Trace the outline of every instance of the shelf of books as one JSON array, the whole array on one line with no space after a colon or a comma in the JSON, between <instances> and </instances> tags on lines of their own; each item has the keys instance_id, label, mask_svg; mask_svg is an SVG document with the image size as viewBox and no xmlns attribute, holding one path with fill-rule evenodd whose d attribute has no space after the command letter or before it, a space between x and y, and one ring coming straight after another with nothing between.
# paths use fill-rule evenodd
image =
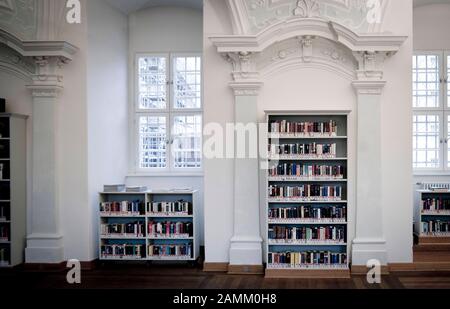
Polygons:
<instances>
[{"instance_id":1,"label":"shelf of books","mask_svg":"<svg viewBox=\"0 0 450 309\"><path fill-rule=\"evenodd\" d=\"M266 277L271 278L296 277L346 278L350 276L348 260L347 229L347 113L324 113L320 114L273 112L267 112L268 136L267 209L267 258Z\"/></svg>"},{"instance_id":2,"label":"shelf of books","mask_svg":"<svg viewBox=\"0 0 450 309\"><path fill-rule=\"evenodd\" d=\"M419 206L415 213L415 232L418 236L419 244L450 244L450 184L436 183L434 184L424 184L422 189L417 191L418 194Z\"/></svg>"},{"instance_id":3,"label":"shelf of books","mask_svg":"<svg viewBox=\"0 0 450 309\"><path fill-rule=\"evenodd\" d=\"M100 192L100 260L163 261L188 261L195 262L199 256L198 191L186 190L163 190L159 191L137 192Z\"/></svg>"},{"instance_id":4,"label":"shelf of books","mask_svg":"<svg viewBox=\"0 0 450 309\"><path fill-rule=\"evenodd\" d=\"M27 116L12 114L0 114L0 268L5 267L13 267L22 264L24 260L24 252L26 228L26 139L26 122Z\"/></svg>"}]
</instances>

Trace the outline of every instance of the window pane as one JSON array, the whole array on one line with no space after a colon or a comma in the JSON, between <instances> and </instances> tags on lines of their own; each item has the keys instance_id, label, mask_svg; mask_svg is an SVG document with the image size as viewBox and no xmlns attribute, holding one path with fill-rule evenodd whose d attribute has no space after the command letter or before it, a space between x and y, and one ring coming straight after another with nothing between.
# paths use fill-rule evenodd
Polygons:
<instances>
[{"instance_id":1,"label":"window pane","mask_svg":"<svg viewBox=\"0 0 450 309\"><path fill-rule=\"evenodd\" d=\"M178 109L184 109L201 108L201 57L174 57L174 107Z\"/></svg>"},{"instance_id":2,"label":"window pane","mask_svg":"<svg viewBox=\"0 0 450 309\"><path fill-rule=\"evenodd\" d=\"M201 115L183 115L183 116L174 116L174 125L173 129L174 141L173 147L174 167L177 168L201 168L202 150L202 119Z\"/></svg>"},{"instance_id":3,"label":"window pane","mask_svg":"<svg viewBox=\"0 0 450 309\"><path fill-rule=\"evenodd\" d=\"M139 70L138 73L139 87L138 91L139 109L165 109L167 106L166 102L167 98L167 82L166 57L140 57L138 63Z\"/></svg>"},{"instance_id":4,"label":"window pane","mask_svg":"<svg viewBox=\"0 0 450 309\"><path fill-rule=\"evenodd\" d=\"M413 55L413 108L432 108L441 106L439 96L440 91L439 74L440 76L439 67L439 55Z\"/></svg>"},{"instance_id":5,"label":"window pane","mask_svg":"<svg viewBox=\"0 0 450 309\"><path fill-rule=\"evenodd\" d=\"M166 123L166 117L162 116L144 116L139 118L139 164L140 168L164 168L167 166L166 157L166 142L167 138Z\"/></svg>"},{"instance_id":6,"label":"window pane","mask_svg":"<svg viewBox=\"0 0 450 309\"><path fill-rule=\"evenodd\" d=\"M440 130L439 115L413 115L413 164L414 168L438 168L440 159L439 149L440 143ZM448 120L450 123L450 116Z\"/></svg>"}]
</instances>

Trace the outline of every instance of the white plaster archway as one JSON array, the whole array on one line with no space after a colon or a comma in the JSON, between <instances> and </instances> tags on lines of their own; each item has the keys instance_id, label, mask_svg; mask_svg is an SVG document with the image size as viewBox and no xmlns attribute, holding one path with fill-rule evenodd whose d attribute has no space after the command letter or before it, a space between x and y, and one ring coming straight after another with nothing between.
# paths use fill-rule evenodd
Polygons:
<instances>
[{"instance_id":1,"label":"white plaster archway","mask_svg":"<svg viewBox=\"0 0 450 309\"><path fill-rule=\"evenodd\" d=\"M295 66L314 67L333 71L344 76L355 89L357 94L357 117L359 125L357 126L356 201L356 234L352 244L352 266L365 266L369 259L377 258L383 265L387 264L386 242L383 229L381 189L381 93L386 82L383 78L383 65L386 58L395 55L407 37L388 34L358 34L348 27L313 14L294 16L272 24L255 34L241 33L246 26L242 11L236 8L237 0L229 0L230 13L235 24L239 21L241 27L237 34L210 37L217 50L231 65L231 78L230 84L235 96L235 123L257 123L258 90L263 86L264 78L276 71L289 69ZM250 159L239 159L235 161L234 178L234 219L234 233L230 247L230 268L234 270L236 265L262 265L261 235L258 222L254 218L259 216L259 191L266 188L259 188L258 169L258 160Z\"/></svg>"}]
</instances>

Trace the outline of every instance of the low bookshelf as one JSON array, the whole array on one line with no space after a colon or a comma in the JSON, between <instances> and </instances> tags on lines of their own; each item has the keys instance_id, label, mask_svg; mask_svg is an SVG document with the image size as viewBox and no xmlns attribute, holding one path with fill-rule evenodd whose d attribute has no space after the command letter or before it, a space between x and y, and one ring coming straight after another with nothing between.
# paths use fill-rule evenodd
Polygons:
<instances>
[{"instance_id":1,"label":"low bookshelf","mask_svg":"<svg viewBox=\"0 0 450 309\"><path fill-rule=\"evenodd\" d=\"M176 190L162 190L138 193L116 192L100 192L100 201L99 256L102 261L112 260L117 261L183 261L195 263L199 255L198 191Z\"/></svg>"},{"instance_id":2,"label":"low bookshelf","mask_svg":"<svg viewBox=\"0 0 450 309\"><path fill-rule=\"evenodd\" d=\"M450 244L450 184L424 184L422 188L417 191L419 204L415 211L415 223L414 227L415 233L418 236L419 244Z\"/></svg>"},{"instance_id":3,"label":"low bookshelf","mask_svg":"<svg viewBox=\"0 0 450 309\"><path fill-rule=\"evenodd\" d=\"M266 181L267 185L266 204L267 236L266 243L267 261L265 274L267 278L346 278L350 276L348 257L349 249L347 238L347 215L348 211L347 194L348 175L347 144L348 112L335 112L311 113L266 111L268 130L268 152Z\"/></svg>"},{"instance_id":4,"label":"low bookshelf","mask_svg":"<svg viewBox=\"0 0 450 309\"><path fill-rule=\"evenodd\" d=\"M19 265L24 262L24 254L26 231L26 142L26 124L27 116L15 114L0 113L0 268L7 268Z\"/></svg>"}]
</instances>

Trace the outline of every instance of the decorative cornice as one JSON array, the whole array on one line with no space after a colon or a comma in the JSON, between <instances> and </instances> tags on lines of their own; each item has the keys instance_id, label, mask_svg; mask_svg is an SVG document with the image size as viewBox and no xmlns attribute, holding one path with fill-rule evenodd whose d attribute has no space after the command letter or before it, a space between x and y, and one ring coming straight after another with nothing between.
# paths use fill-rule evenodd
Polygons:
<instances>
[{"instance_id":1,"label":"decorative cornice","mask_svg":"<svg viewBox=\"0 0 450 309\"><path fill-rule=\"evenodd\" d=\"M255 35L229 35L213 36L209 38L217 48L218 53L237 52L254 52L258 53L263 51L270 46L281 41L296 37L313 36L325 38L336 42L342 44L352 51L387 52L396 53L407 38L406 36L382 35L370 35L366 34L362 35L357 34L351 30L339 24L319 18L296 18L276 23Z\"/></svg>"},{"instance_id":2,"label":"decorative cornice","mask_svg":"<svg viewBox=\"0 0 450 309\"><path fill-rule=\"evenodd\" d=\"M381 95L383 90L386 83L386 81L379 80L377 81L354 81L352 84L358 95Z\"/></svg>"},{"instance_id":3,"label":"decorative cornice","mask_svg":"<svg viewBox=\"0 0 450 309\"><path fill-rule=\"evenodd\" d=\"M15 36L1 29L0 30L0 42L11 48L17 52L21 55L25 57L36 57L43 56L58 57L64 59L64 61L68 61L73 60L73 57L78 50L76 46L64 41L22 41Z\"/></svg>"}]
</instances>

